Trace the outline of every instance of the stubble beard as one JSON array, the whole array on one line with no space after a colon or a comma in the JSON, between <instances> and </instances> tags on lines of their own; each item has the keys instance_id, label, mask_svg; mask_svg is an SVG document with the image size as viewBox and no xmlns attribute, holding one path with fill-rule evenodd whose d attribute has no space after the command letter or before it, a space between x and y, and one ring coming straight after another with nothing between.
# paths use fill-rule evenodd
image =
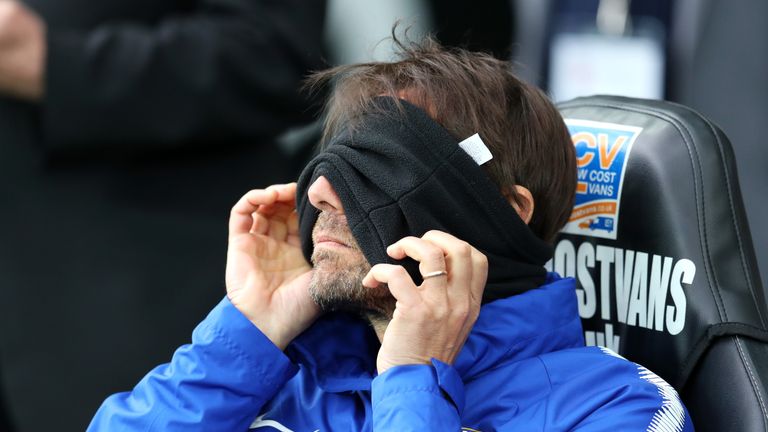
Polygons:
<instances>
[{"instance_id":1,"label":"stubble beard","mask_svg":"<svg viewBox=\"0 0 768 432\"><path fill-rule=\"evenodd\" d=\"M387 287L383 284L376 288L365 288L361 282L371 267L350 231L344 216L321 212L313 230L313 243L319 234L332 236L344 242L349 248L339 250L315 247L311 259L314 269L309 288L310 296L323 312L342 311L358 314L373 323L391 320L396 301L392 296Z\"/></svg>"}]
</instances>

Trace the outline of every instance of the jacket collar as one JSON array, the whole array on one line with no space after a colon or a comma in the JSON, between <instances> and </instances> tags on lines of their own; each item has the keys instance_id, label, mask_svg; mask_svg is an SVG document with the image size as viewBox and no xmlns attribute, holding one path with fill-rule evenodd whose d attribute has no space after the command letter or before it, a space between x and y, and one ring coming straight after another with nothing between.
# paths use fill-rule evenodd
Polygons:
<instances>
[{"instance_id":1,"label":"jacket collar","mask_svg":"<svg viewBox=\"0 0 768 432\"><path fill-rule=\"evenodd\" d=\"M480 315L454 365L462 378L466 381L502 363L512 363L550 352L583 345L584 341L575 295L575 281L571 278L564 279L553 273L548 273L545 285L522 294L488 303L482 307ZM376 357L380 344L372 328L364 321L351 315L338 313L324 316L292 343L287 351L290 357L312 375L322 389L331 392L370 390L371 381L376 375Z\"/></svg>"}]
</instances>

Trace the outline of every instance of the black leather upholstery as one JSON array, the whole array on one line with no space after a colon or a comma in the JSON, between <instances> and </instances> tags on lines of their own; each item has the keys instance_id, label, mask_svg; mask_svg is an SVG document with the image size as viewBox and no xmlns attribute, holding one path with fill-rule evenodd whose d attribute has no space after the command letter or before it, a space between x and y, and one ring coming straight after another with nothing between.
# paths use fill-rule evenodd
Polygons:
<instances>
[{"instance_id":1,"label":"black leather upholstery","mask_svg":"<svg viewBox=\"0 0 768 432\"><path fill-rule=\"evenodd\" d=\"M573 221L558 240L552 265L559 273L578 278L580 309L588 342L604 345L656 372L679 390L691 414L697 431L739 431L768 430L768 313L742 203L732 150L728 139L716 126L692 110L674 103L595 95L563 103L559 107L572 132L581 164L582 195L575 208ZM601 188L618 188L615 220L609 193L600 198Z\"/></svg>"}]
</instances>

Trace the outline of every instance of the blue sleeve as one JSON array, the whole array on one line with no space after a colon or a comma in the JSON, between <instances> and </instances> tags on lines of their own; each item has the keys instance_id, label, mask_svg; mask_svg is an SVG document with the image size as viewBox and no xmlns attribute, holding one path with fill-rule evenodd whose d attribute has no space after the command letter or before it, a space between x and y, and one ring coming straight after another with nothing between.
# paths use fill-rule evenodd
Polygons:
<instances>
[{"instance_id":1,"label":"blue sleeve","mask_svg":"<svg viewBox=\"0 0 768 432\"><path fill-rule=\"evenodd\" d=\"M576 432L652 431L687 432L694 432L692 421L676 390L655 374L642 366L638 366L641 379L646 380L649 385L628 384L608 392L599 393L596 398L605 397L605 403L591 413L572 430Z\"/></svg>"},{"instance_id":2,"label":"blue sleeve","mask_svg":"<svg viewBox=\"0 0 768 432\"><path fill-rule=\"evenodd\" d=\"M264 335L225 298L193 332L191 345L184 345L176 351L170 363L159 366L147 374L132 391L113 395L104 401L90 424L88 431L207 431L245 431L258 414L263 404L272 398L297 371L297 367Z\"/></svg>"},{"instance_id":3,"label":"blue sleeve","mask_svg":"<svg viewBox=\"0 0 768 432\"><path fill-rule=\"evenodd\" d=\"M451 366L434 359L431 365L408 365L393 367L373 380L372 392L373 428L376 432L386 431L461 431L460 417L464 406L464 388L463 383L456 370Z\"/></svg>"},{"instance_id":4,"label":"blue sleeve","mask_svg":"<svg viewBox=\"0 0 768 432\"><path fill-rule=\"evenodd\" d=\"M605 348L592 347L583 349L563 351L541 359L547 370L548 377L555 390L548 399L545 429L582 432L655 431L694 432L691 419L676 390L661 378L646 368L626 360L617 354Z\"/></svg>"}]
</instances>

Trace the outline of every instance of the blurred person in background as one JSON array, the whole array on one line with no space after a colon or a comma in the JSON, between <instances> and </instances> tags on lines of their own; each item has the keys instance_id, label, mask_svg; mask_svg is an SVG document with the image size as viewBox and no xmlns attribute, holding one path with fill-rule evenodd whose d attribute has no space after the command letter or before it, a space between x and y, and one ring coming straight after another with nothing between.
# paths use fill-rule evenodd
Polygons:
<instances>
[{"instance_id":1,"label":"blurred person in background","mask_svg":"<svg viewBox=\"0 0 768 432\"><path fill-rule=\"evenodd\" d=\"M2 392L13 424L18 431L83 430L103 396L134 383L148 367L167 357L220 294L210 288L222 285L228 208L244 188L296 178L295 159L275 144L275 136L287 128L312 120L308 101L297 92L298 84L309 71L320 68L325 1L205 0L0 0L0 227L0 356Z\"/></svg>"}]
</instances>

